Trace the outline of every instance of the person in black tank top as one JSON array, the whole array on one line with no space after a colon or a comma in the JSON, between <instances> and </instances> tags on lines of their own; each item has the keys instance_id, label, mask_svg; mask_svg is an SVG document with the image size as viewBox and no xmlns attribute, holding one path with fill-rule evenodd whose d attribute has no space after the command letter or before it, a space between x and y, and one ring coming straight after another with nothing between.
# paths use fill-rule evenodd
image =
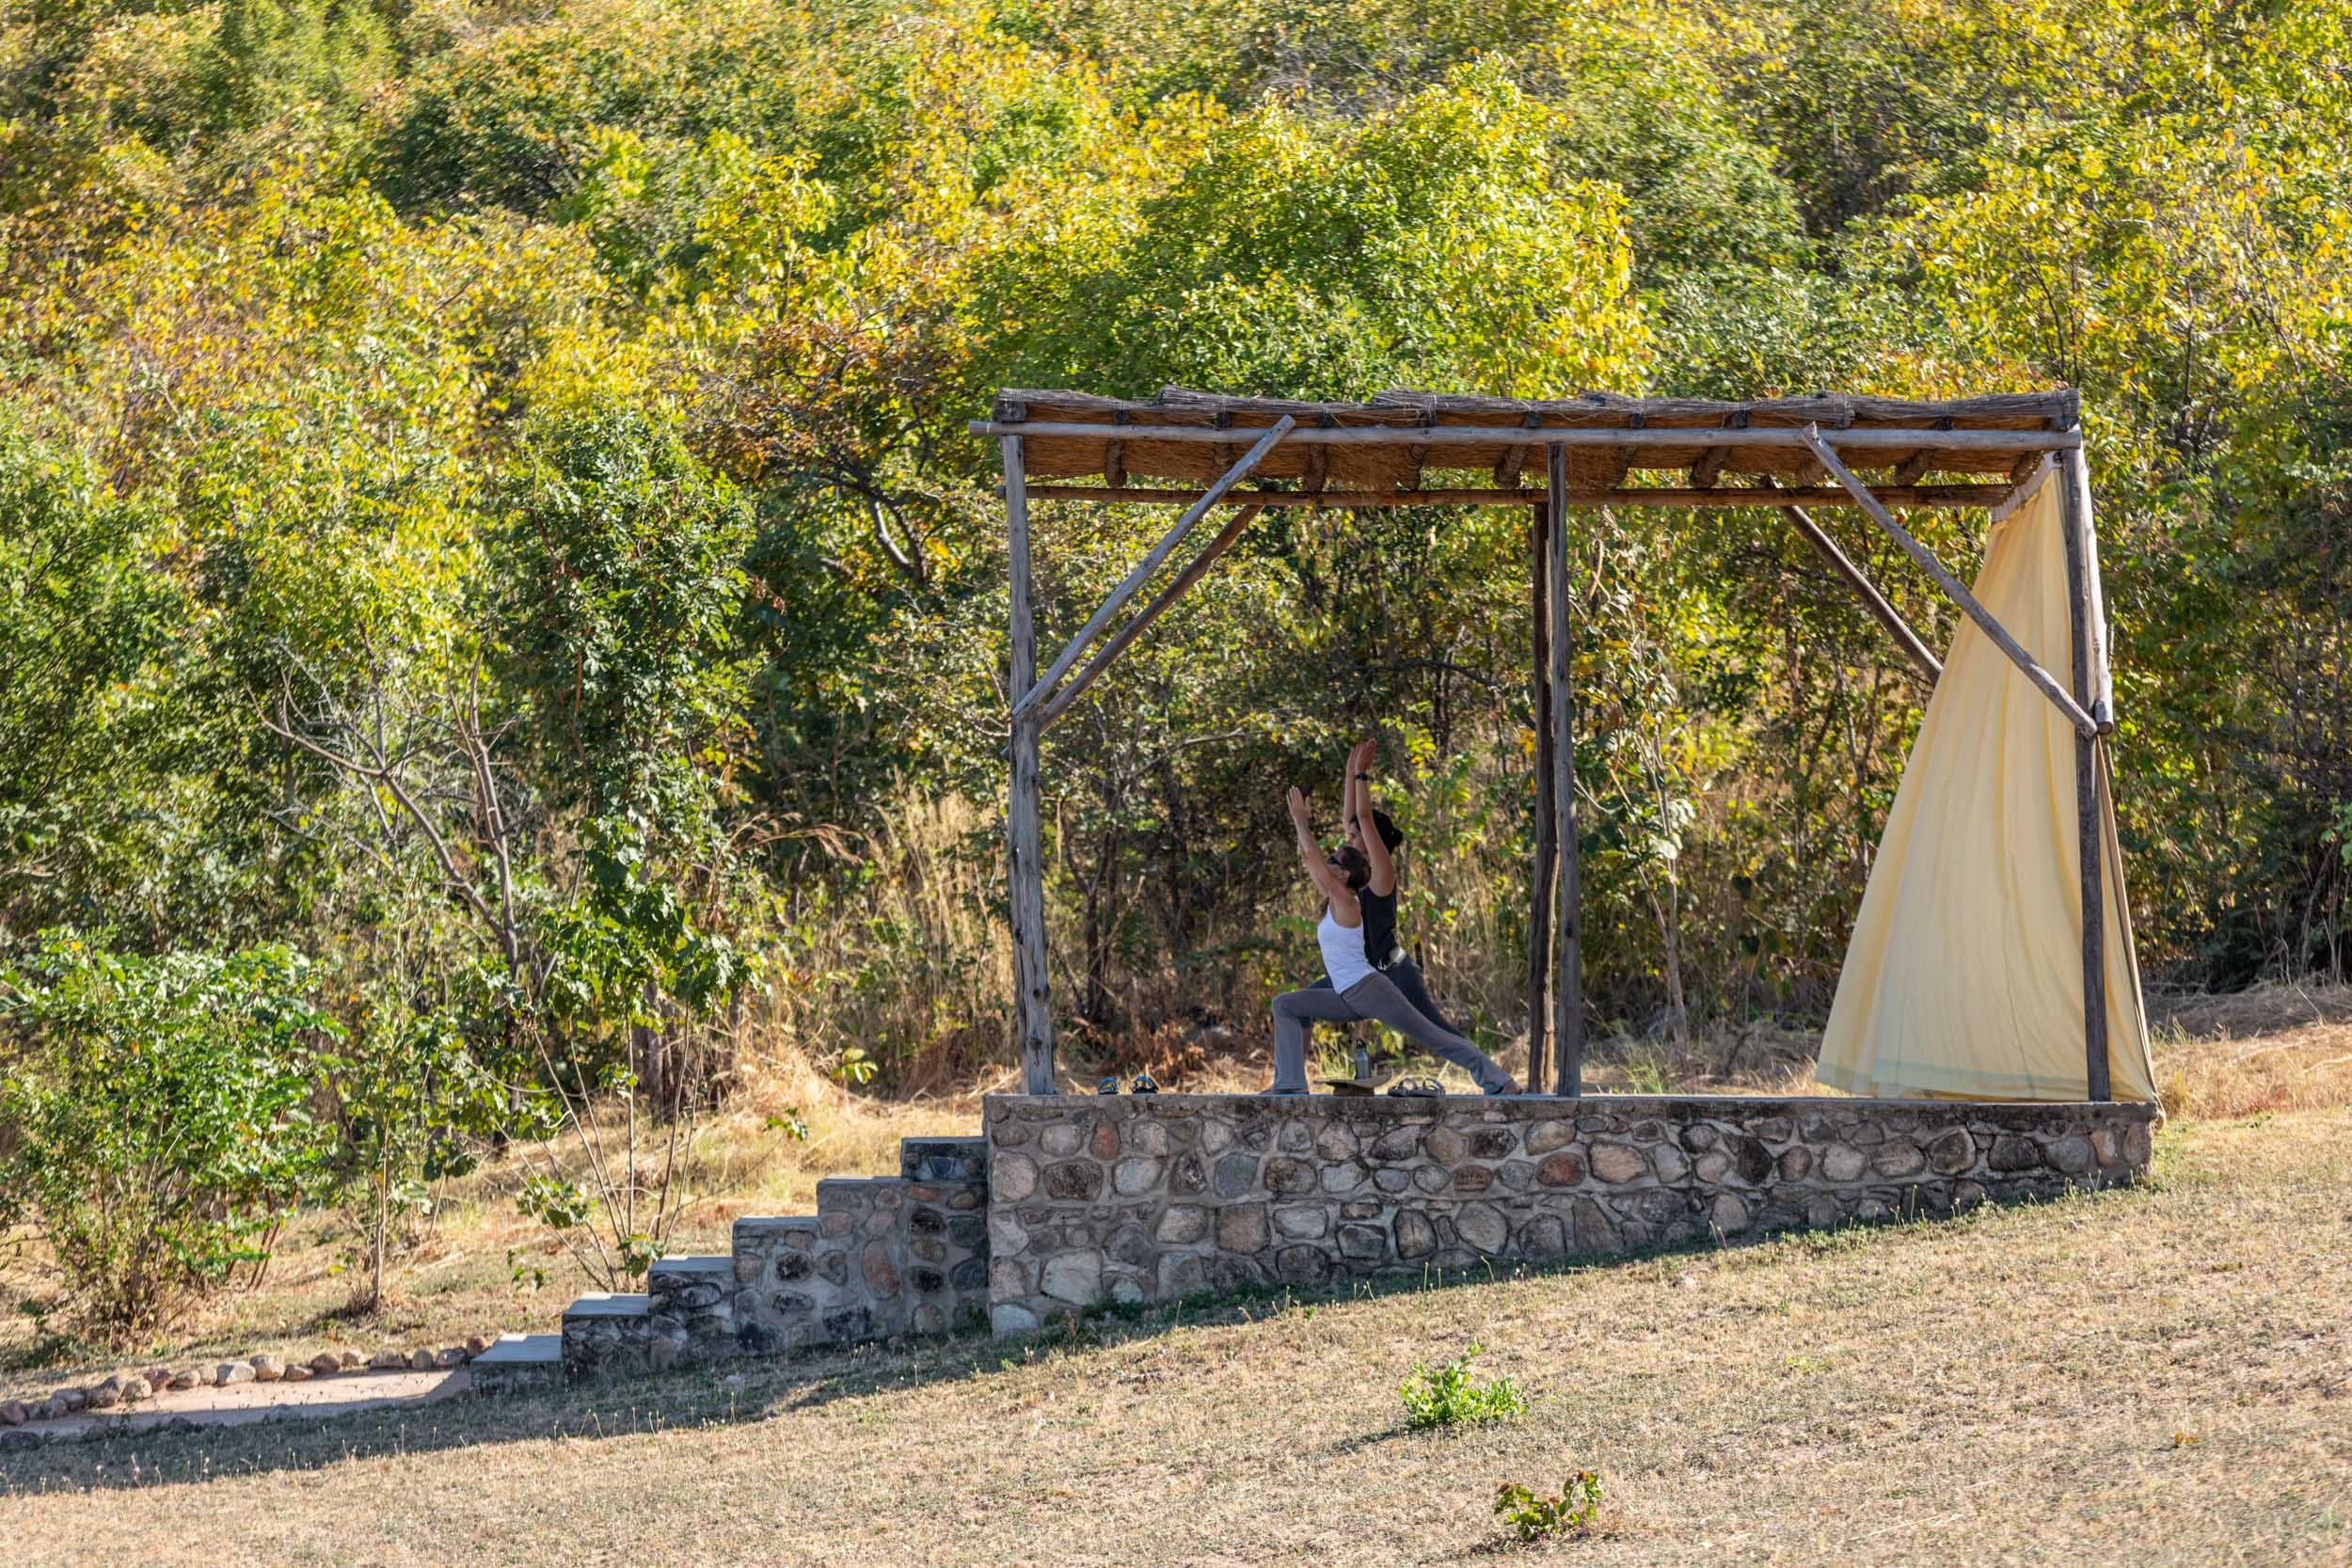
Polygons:
<instances>
[{"instance_id":1,"label":"person in black tank top","mask_svg":"<svg viewBox=\"0 0 2352 1568\"><path fill-rule=\"evenodd\" d=\"M1313 984L1272 998L1274 1078L1268 1094L1307 1094L1306 1065L1311 1029L1315 1022L1377 1022L1469 1071L1484 1093L1519 1093L1518 1085L1470 1040L1443 1025L1411 965L1397 952L1394 931L1394 881L1386 841L1375 839L1385 890L1370 898L1386 911L1385 935L1373 938L1391 960L1385 969L1370 961L1362 942L1362 914L1373 857L1351 842L1327 855L1312 829L1309 799L1295 786L1288 793L1287 803L1303 868L1327 905L1316 931L1327 973ZM1411 1001L1391 977L1391 973L1407 979L1421 994L1420 1002ZM1359 748L1362 762L1370 762L1369 747Z\"/></svg>"},{"instance_id":2,"label":"person in black tank top","mask_svg":"<svg viewBox=\"0 0 2352 1568\"><path fill-rule=\"evenodd\" d=\"M1365 856L1371 874L1358 895L1367 960L1391 982L1416 1010L1451 1036L1468 1037L1441 1014L1417 966L1401 942L1397 927L1398 885L1393 857L1406 836L1387 814L1376 809L1372 800L1370 769L1376 743L1367 740L1355 747L1348 755L1343 797L1347 843ZM1519 1093L1518 1085L1481 1053L1476 1063L1462 1062L1485 1086L1499 1078L1510 1086L1498 1092Z\"/></svg>"}]
</instances>

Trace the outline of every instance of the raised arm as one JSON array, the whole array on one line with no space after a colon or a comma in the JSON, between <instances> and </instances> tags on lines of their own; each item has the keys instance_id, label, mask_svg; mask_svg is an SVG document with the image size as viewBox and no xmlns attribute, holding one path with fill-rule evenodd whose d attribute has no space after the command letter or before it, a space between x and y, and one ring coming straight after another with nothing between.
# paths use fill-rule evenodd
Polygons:
<instances>
[{"instance_id":1,"label":"raised arm","mask_svg":"<svg viewBox=\"0 0 2352 1568\"><path fill-rule=\"evenodd\" d=\"M1369 867L1369 889L1385 897L1395 893L1394 865L1385 842L1378 832L1371 790L1370 768L1375 756L1375 743L1368 739L1352 750L1348 761L1349 783L1348 806L1356 823Z\"/></svg>"},{"instance_id":2,"label":"raised arm","mask_svg":"<svg viewBox=\"0 0 2352 1568\"><path fill-rule=\"evenodd\" d=\"M1294 825L1296 847L1308 875L1333 908L1334 915L1343 927L1359 923L1357 919L1339 918L1343 915L1358 916L1357 902L1343 875L1331 864L1312 832L1308 797L1295 785L1288 791L1287 803Z\"/></svg>"}]
</instances>

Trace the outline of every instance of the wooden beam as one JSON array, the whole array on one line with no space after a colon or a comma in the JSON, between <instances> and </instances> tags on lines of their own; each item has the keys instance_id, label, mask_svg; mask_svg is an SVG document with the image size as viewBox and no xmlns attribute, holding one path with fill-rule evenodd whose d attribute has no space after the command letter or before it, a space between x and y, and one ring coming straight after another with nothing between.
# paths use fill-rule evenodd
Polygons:
<instances>
[{"instance_id":1,"label":"wooden beam","mask_svg":"<svg viewBox=\"0 0 2352 1568\"><path fill-rule=\"evenodd\" d=\"M1413 505L1529 505L1546 500L1548 492L1531 489L1464 487L1402 491L1235 489L1227 493L1221 500L1228 504L1294 505L1324 508L1383 508ZM1836 486L1782 491L1773 503L1759 502L1751 489L1638 487L1568 493L1565 503L1570 507L1652 506L1664 508L1719 508L1777 503L1852 507L1858 503L1847 490ZM1874 492L1885 505L1922 508L1992 508L2014 493L2008 483L1896 488L1883 487ZM1187 505L1200 501L1203 493L1193 489L1130 487L1117 492L1099 485L1036 483L1027 491L1032 499Z\"/></svg>"},{"instance_id":2,"label":"wooden beam","mask_svg":"<svg viewBox=\"0 0 2352 1568\"><path fill-rule=\"evenodd\" d=\"M1286 415L1269 430L1203 494L1190 507L1118 587L1064 649L1042 677L1022 696L1012 711L1017 719L1033 711L1122 607L1142 588L1166 559L1219 499L1252 470L1293 428L1294 421Z\"/></svg>"},{"instance_id":3,"label":"wooden beam","mask_svg":"<svg viewBox=\"0 0 2352 1568\"><path fill-rule=\"evenodd\" d=\"M1870 613L1883 624L1926 677L1931 689L1940 678L1943 666L1899 614L1830 536L1800 506L1787 505L1782 508L1785 516L1804 539L1858 594ZM1770 492L1774 486L1768 477L1759 487Z\"/></svg>"},{"instance_id":4,"label":"wooden beam","mask_svg":"<svg viewBox=\"0 0 2352 1568\"><path fill-rule=\"evenodd\" d=\"M1513 445L1506 448L1502 457L1498 459L1492 470L1492 479L1496 486L1516 486L1525 461L1526 448L1521 445Z\"/></svg>"},{"instance_id":5,"label":"wooden beam","mask_svg":"<svg viewBox=\"0 0 2352 1568\"><path fill-rule=\"evenodd\" d=\"M1533 428L1519 426L1397 425L1300 428L1289 439L1299 445L1495 446L1516 443L1550 446L1692 447L1721 441L1721 428L1617 427ZM1114 425L1080 422L974 420L967 427L975 436L1025 436L1031 438L1121 439L1127 441L1226 443L1258 426L1220 429L1200 425ZM2075 449L2081 445L2079 431L1978 430L1933 432L1937 446L1947 451L2035 452ZM1836 450L1909 450L1918 445L1922 431L1887 428L1835 429L1830 439ZM1743 429L1733 444L1742 448L1806 446L1805 431L1788 426Z\"/></svg>"},{"instance_id":6,"label":"wooden beam","mask_svg":"<svg viewBox=\"0 0 2352 1568\"><path fill-rule=\"evenodd\" d=\"M1549 711L1552 748L1549 785L1560 852L1560 872L1551 995L1553 1054L1557 1064L1555 1093L1581 1097L1582 1040L1580 847L1575 801L1575 713L1572 679L1572 635L1567 566L1565 448L1554 446L1548 451L1549 515L1545 565L1548 600Z\"/></svg>"},{"instance_id":7,"label":"wooden beam","mask_svg":"<svg viewBox=\"0 0 2352 1568\"><path fill-rule=\"evenodd\" d=\"M1127 477L1124 462L1124 441L1113 440L1105 444L1104 452L1104 482L1108 488L1119 489L1125 485Z\"/></svg>"},{"instance_id":8,"label":"wooden beam","mask_svg":"<svg viewBox=\"0 0 2352 1568\"><path fill-rule=\"evenodd\" d=\"M1534 797L1534 847L1528 936L1527 971L1529 1054L1525 1085L1531 1092L1540 1092L1546 1083L1549 986L1552 945L1554 878L1559 857L1552 786L1553 739L1550 712L1548 539L1554 526L1548 517L1548 504L1530 508L1532 630L1531 718L1535 738Z\"/></svg>"},{"instance_id":9,"label":"wooden beam","mask_svg":"<svg viewBox=\"0 0 2352 1568\"><path fill-rule=\"evenodd\" d=\"M1728 446L1708 447L1688 471L1690 487L1700 489L1712 489L1718 482L1724 465L1731 450Z\"/></svg>"},{"instance_id":10,"label":"wooden beam","mask_svg":"<svg viewBox=\"0 0 2352 1568\"><path fill-rule=\"evenodd\" d=\"M2096 726L2083 707L2010 635L1963 583L1953 577L1933 554L1901 527L1861 482L1853 476L1814 429L1806 427L1815 454L1833 478L1844 485L1872 517L1958 605L2045 696L2065 714L2080 734L2096 735Z\"/></svg>"},{"instance_id":11,"label":"wooden beam","mask_svg":"<svg viewBox=\"0 0 2352 1568\"><path fill-rule=\"evenodd\" d=\"M1048 729L1136 638L1205 574L1264 509L1259 505L1248 505L1236 512L1217 536L1184 567L1175 580L1143 610L1121 625L1089 662L1047 702L1035 720L1040 732Z\"/></svg>"},{"instance_id":12,"label":"wooden beam","mask_svg":"<svg viewBox=\"0 0 2352 1568\"><path fill-rule=\"evenodd\" d=\"M1016 714L1010 721L1010 772L1007 816L1008 874L1015 984L1014 1037L1025 1094L1052 1094L1056 1085L1044 917L1040 792L1040 727ZM1009 692L1026 689L1035 674L1035 640L1030 545L1022 438L1011 436L999 444L1006 489L1009 562L1010 643Z\"/></svg>"},{"instance_id":13,"label":"wooden beam","mask_svg":"<svg viewBox=\"0 0 2352 1568\"><path fill-rule=\"evenodd\" d=\"M2087 1100L2097 1101L2112 1100L2106 1006L2104 861L2104 822L2099 800L2099 737L2094 727L2089 734L2078 730L2074 746L2078 848L2078 874L2081 903L2080 955L2082 967ZM2060 496L2069 591L2069 612L2074 687L2078 699L2087 706L2097 700L2094 651L2096 616L2089 544L2091 529L2087 479L2079 451L2068 455Z\"/></svg>"}]
</instances>

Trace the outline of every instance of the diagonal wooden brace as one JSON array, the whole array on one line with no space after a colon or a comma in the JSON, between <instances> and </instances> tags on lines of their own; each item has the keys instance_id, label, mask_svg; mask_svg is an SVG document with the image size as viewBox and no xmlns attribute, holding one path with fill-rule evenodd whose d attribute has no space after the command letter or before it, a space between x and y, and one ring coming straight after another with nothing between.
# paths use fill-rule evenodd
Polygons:
<instances>
[{"instance_id":1,"label":"diagonal wooden brace","mask_svg":"<svg viewBox=\"0 0 2352 1568\"><path fill-rule=\"evenodd\" d=\"M1260 504L1244 505L1218 534L1152 602L1121 626L1089 662L1046 703L1037 721L1041 732L1050 727L1118 657L1124 649L1201 578L1223 553L1231 547L1263 509Z\"/></svg>"},{"instance_id":2,"label":"diagonal wooden brace","mask_svg":"<svg viewBox=\"0 0 2352 1568\"><path fill-rule=\"evenodd\" d=\"M1135 596L1205 515L1238 483L1254 471L1269 451L1295 426L1294 418L1283 416L1181 516L1062 651L1045 673L1013 705L1012 718L1020 721L1038 706L1121 609Z\"/></svg>"},{"instance_id":3,"label":"diagonal wooden brace","mask_svg":"<svg viewBox=\"0 0 2352 1568\"><path fill-rule=\"evenodd\" d=\"M2080 736L2095 736L2098 726L2077 701L2010 634L1963 584L1949 573L1931 551L1909 533L1843 464L1814 425L1805 426L1803 436L1825 469L1955 602L1986 635L2067 718Z\"/></svg>"},{"instance_id":4,"label":"diagonal wooden brace","mask_svg":"<svg viewBox=\"0 0 2352 1568\"><path fill-rule=\"evenodd\" d=\"M1784 515L1814 549L1858 594L1867 610L1890 632L1931 687L1941 678L1941 663L1861 569L1800 505L1783 505ZM1760 481L1760 488L1770 492L1777 487L1768 476Z\"/></svg>"}]
</instances>

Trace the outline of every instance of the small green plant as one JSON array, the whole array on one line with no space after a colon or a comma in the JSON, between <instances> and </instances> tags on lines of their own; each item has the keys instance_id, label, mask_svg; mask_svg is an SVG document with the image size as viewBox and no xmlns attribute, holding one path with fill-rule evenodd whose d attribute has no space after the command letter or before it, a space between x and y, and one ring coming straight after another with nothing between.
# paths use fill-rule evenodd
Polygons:
<instances>
[{"instance_id":1,"label":"small green plant","mask_svg":"<svg viewBox=\"0 0 2352 1568\"><path fill-rule=\"evenodd\" d=\"M1465 1354L1434 1370L1425 1363L1417 1363L1399 1391L1406 1409L1408 1429L1416 1430L1504 1419L1524 1413L1525 1399L1514 1381L1504 1376L1480 1383L1472 1380L1469 1370L1471 1362L1485 1348L1474 1342Z\"/></svg>"},{"instance_id":2,"label":"small green plant","mask_svg":"<svg viewBox=\"0 0 2352 1568\"><path fill-rule=\"evenodd\" d=\"M1645 1095L1668 1095L1681 1092L1680 1074L1674 1070L1669 1059L1655 1050L1645 1049L1629 1058L1625 1068L1628 1092Z\"/></svg>"},{"instance_id":3,"label":"small green plant","mask_svg":"<svg viewBox=\"0 0 2352 1568\"><path fill-rule=\"evenodd\" d=\"M1597 1514L1603 1490L1597 1473L1587 1468L1568 1476L1561 1493L1546 1497L1515 1481L1500 1484L1492 1512L1524 1542L1532 1542L1546 1536L1589 1529Z\"/></svg>"}]
</instances>

